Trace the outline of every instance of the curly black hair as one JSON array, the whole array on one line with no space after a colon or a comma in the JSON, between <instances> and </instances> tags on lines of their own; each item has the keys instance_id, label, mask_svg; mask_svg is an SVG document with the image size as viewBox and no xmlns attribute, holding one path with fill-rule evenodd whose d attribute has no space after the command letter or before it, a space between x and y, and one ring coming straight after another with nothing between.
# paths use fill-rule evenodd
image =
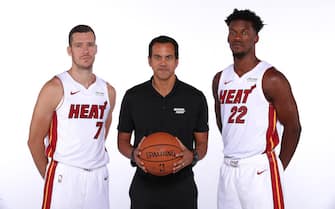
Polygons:
<instances>
[{"instance_id":1,"label":"curly black hair","mask_svg":"<svg viewBox=\"0 0 335 209\"><path fill-rule=\"evenodd\" d=\"M225 21L228 26L229 26L230 23L235 20L242 20L249 21L252 23L252 27L254 28L257 33L262 29L264 25L263 22L260 17L255 14L256 13L247 9L246 10L242 10L234 9L233 13L229 15Z\"/></svg>"}]
</instances>

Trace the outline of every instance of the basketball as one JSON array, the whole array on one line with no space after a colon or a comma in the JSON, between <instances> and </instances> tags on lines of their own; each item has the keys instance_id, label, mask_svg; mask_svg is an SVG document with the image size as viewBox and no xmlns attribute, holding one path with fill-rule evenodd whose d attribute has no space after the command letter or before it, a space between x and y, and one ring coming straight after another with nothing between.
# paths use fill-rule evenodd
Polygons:
<instances>
[{"instance_id":1,"label":"basketball","mask_svg":"<svg viewBox=\"0 0 335 209\"><path fill-rule=\"evenodd\" d=\"M143 162L145 167L149 173L158 176L164 176L173 173L173 164L182 158L175 155L183 150L182 149L176 137L168 133L162 132L156 132L144 138L139 145L140 153L139 157Z\"/></svg>"}]
</instances>

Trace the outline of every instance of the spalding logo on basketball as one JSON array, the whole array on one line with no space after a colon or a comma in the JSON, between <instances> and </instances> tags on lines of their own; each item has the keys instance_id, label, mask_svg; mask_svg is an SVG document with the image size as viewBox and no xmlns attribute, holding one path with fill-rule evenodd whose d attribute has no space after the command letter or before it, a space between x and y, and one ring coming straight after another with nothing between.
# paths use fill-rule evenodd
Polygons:
<instances>
[{"instance_id":1,"label":"spalding logo on basketball","mask_svg":"<svg viewBox=\"0 0 335 209\"><path fill-rule=\"evenodd\" d=\"M182 149L179 143L175 137L168 133L162 132L157 132L148 136L143 139L139 146L141 153L139 157L143 162L145 167L149 173L158 176L164 176L173 173L173 164L182 158L175 155L183 150Z\"/></svg>"}]
</instances>

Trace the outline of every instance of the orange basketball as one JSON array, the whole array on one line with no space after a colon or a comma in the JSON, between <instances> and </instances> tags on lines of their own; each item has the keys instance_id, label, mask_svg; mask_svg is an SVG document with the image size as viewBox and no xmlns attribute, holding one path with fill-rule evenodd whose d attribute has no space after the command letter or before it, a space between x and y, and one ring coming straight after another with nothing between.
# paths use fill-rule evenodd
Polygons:
<instances>
[{"instance_id":1,"label":"orange basketball","mask_svg":"<svg viewBox=\"0 0 335 209\"><path fill-rule=\"evenodd\" d=\"M159 176L164 176L173 173L173 164L179 160L180 160L180 157L176 157L176 154L182 151L182 149L176 137L168 133L162 132L156 132L144 138L140 144L139 143L139 148L141 151L139 158L143 161L144 165L148 172L154 175Z\"/></svg>"}]
</instances>

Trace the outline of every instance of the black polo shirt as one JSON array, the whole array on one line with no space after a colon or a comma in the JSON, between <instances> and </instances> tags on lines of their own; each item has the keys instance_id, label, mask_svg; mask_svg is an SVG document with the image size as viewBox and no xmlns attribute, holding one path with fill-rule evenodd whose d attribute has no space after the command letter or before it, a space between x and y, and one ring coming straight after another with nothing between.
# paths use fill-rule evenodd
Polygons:
<instances>
[{"instance_id":1,"label":"black polo shirt","mask_svg":"<svg viewBox=\"0 0 335 209\"><path fill-rule=\"evenodd\" d=\"M121 106L119 118L118 131L130 133L134 131L135 136L134 141L134 145L136 148L142 137L160 131L167 132L179 138L182 143L191 151L194 147L194 143L195 139L193 133L196 132L206 132L209 130L208 125L208 108L206 99L203 93L192 86L177 79L171 92L165 97L161 96L152 86L152 77L151 79L130 89L125 94Z\"/></svg>"}]
</instances>

